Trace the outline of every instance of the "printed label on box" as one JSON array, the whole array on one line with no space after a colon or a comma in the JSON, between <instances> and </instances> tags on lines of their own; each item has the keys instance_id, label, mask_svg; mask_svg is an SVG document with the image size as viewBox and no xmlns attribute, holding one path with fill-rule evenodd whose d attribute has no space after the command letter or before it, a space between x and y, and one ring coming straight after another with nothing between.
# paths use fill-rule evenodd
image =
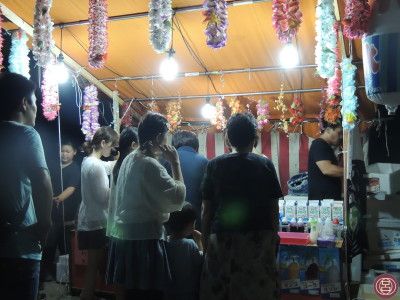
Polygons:
<instances>
[{"instance_id":1,"label":"printed label on box","mask_svg":"<svg viewBox=\"0 0 400 300\"><path fill-rule=\"evenodd\" d=\"M306 281L302 281L300 284L300 286L301 290L305 290L318 289L320 288L320 281L318 280L310 280Z\"/></svg>"},{"instance_id":2,"label":"printed label on box","mask_svg":"<svg viewBox=\"0 0 400 300\"><path fill-rule=\"evenodd\" d=\"M302 221L306 221L308 220L307 205L307 201L299 201L297 205L297 214L296 214L298 219L301 218L304 220Z\"/></svg>"},{"instance_id":3,"label":"printed label on box","mask_svg":"<svg viewBox=\"0 0 400 300\"><path fill-rule=\"evenodd\" d=\"M285 280L281 281L281 288L284 289L290 289L299 288L300 286L300 279L295 279L293 280Z\"/></svg>"},{"instance_id":4,"label":"printed label on box","mask_svg":"<svg viewBox=\"0 0 400 300\"><path fill-rule=\"evenodd\" d=\"M295 201L289 201L289 200L285 202L285 209L284 207L285 212L285 216L289 221L293 218L296 218L296 210Z\"/></svg>"},{"instance_id":5,"label":"printed label on box","mask_svg":"<svg viewBox=\"0 0 400 300\"><path fill-rule=\"evenodd\" d=\"M335 283L321 284L321 293L325 294L326 293L340 292L341 290L341 283L339 282L337 282Z\"/></svg>"},{"instance_id":6,"label":"printed label on box","mask_svg":"<svg viewBox=\"0 0 400 300\"><path fill-rule=\"evenodd\" d=\"M330 219L332 219L332 209L330 205L326 205L322 206L321 204L320 209L320 216L322 220L325 220L329 218Z\"/></svg>"},{"instance_id":7,"label":"printed label on box","mask_svg":"<svg viewBox=\"0 0 400 300\"><path fill-rule=\"evenodd\" d=\"M319 207L317 203L317 205L313 204L313 205L310 204L308 208L308 219L310 220L315 219L316 221L319 217Z\"/></svg>"}]
</instances>

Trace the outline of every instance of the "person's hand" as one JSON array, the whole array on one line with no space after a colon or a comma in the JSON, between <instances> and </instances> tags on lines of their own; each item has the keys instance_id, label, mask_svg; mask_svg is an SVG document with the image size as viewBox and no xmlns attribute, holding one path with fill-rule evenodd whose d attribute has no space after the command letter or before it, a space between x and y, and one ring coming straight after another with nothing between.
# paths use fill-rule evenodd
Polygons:
<instances>
[{"instance_id":1,"label":"person's hand","mask_svg":"<svg viewBox=\"0 0 400 300\"><path fill-rule=\"evenodd\" d=\"M56 196L58 197L53 197L53 201L56 203L56 207L58 208L60 203L64 201L64 198L60 196Z\"/></svg>"},{"instance_id":2,"label":"person's hand","mask_svg":"<svg viewBox=\"0 0 400 300\"><path fill-rule=\"evenodd\" d=\"M162 154L165 160L169 162L170 164L174 164L179 163L179 157L175 147L169 145L165 145L163 146L159 146L162 152Z\"/></svg>"},{"instance_id":3,"label":"person's hand","mask_svg":"<svg viewBox=\"0 0 400 300\"><path fill-rule=\"evenodd\" d=\"M196 230L194 230L192 234L194 241L197 243L201 241L202 236L201 232L200 232Z\"/></svg>"}]
</instances>

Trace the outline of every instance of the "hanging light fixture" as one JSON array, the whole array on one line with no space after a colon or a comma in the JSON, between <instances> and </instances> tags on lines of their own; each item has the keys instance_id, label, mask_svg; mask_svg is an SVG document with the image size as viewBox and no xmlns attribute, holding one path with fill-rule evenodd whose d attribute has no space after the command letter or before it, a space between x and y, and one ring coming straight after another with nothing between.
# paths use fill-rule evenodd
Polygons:
<instances>
[{"instance_id":1,"label":"hanging light fixture","mask_svg":"<svg viewBox=\"0 0 400 300\"><path fill-rule=\"evenodd\" d=\"M168 81L173 80L176 76L178 72L178 65L173 56L176 53L173 48L173 41L174 35L173 37L174 29L173 27L174 21L172 16L171 24L172 28L171 29L171 45L170 49L166 52L169 56L161 63L160 68L160 73L163 78Z\"/></svg>"},{"instance_id":2,"label":"hanging light fixture","mask_svg":"<svg viewBox=\"0 0 400 300\"><path fill-rule=\"evenodd\" d=\"M297 50L292 43L293 42L288 42L281 51L280 54L280 62L283 67L288 68L292 68L299 64L299 59Z\"/></svg>"},{"instance_id":3,"label":"hanging light fixture","mask_svg":"<svg viewBox=\"0 0 400 300\"><path fill-rule=\"evenodd\" d=\"M171 46L171 48L167 51L168 55L168 58L163 61L160 66L160 73L162 77L166 80L171 80L175 78L178 72L178 67L177 63L173 57L173 56L175 52L173 48L173 46Z\"/></svg>"},{"instance_id":4,"label":"hanging light fixture","mask_svg":"<svg viewBox=\"0 0 400 300\"><path fill-rule=\"evenodd\" d=\"M210 97L206 97L206 104L202 107L202 111L201 112L203 117L207 119L210 119L214 117L216 113L216 107L211 104L210 101Z\"/></svg>"},{"instance_id":5,"label":"hanging light fixture","mask_svg":"<svg viewBox=\"0 0 400 300\"><path fill-rule=\"evenodd\" d=\"M69 78L68 69L65 65L64 61L64 57L62 53L62 39L63 27L61 27L61 36L60 53L58 57L57 56L57 61L55 65L52 68L52 72L54 77L58 83L65 83L68 79Z\"/></svg>"}]
</instances>

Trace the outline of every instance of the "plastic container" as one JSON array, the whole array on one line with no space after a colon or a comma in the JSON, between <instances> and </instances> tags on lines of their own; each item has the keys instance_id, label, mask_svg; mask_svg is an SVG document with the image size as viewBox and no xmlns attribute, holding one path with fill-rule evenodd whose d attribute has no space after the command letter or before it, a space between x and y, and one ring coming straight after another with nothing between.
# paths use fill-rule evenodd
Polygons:
<instances>
[{"instance_id":1,"label":"plastic container","mask_svg":"<svg viewBox=\"0 0 400 300\"><path fill-rule=\"evenodd\" d=\"M302 233L306 232L305 231L305 224L302 218L299 218L298 222L297 223L297 232Z\"/></svg>"},{"instance_id":2,"label":"plastic container","mask_svg":"<svg viewBox=\"0 0 400 300\"><path fill-rule=\"evenodd\" d=\"M289 228L288 223L289 225L287 218L284 216L282 219L282 230L280 231L284 232L288 232L289 231L288 228L289 230L288 226Z\"/></svg>"},{"instance_id":3,"label":"plastic container","mask_svg":"<svg viewBox=\"0 0 400 300\"><path fill-rule=\"evenodd\" d=\"M311 229L310 234L310 239L311 243L315 244L317 243L318 235L317 220L313 219L310 224Z\"/></svg>"},{"instance_id":4,"label":"plastic container","mask_svg":"<svg viewBox=\"0 0 400 300\"><path fill-rule=\"evenodd\" d=\"M290 232L298 232L298 226L296 221L295 218L292 218L292 219L289 226Z\"/></svg>"},{"instance_id":5,"label":"plastic container","mask_svg":"<svg viewBox=\"0 0 400 300\"><path fill-rule=\"evenodd\" d=\"M280 237L280 244L293 245L306 245L310 243L310 234L308 233L287 232L278 232L278 233Z\"/></svg>"}]
</instances>

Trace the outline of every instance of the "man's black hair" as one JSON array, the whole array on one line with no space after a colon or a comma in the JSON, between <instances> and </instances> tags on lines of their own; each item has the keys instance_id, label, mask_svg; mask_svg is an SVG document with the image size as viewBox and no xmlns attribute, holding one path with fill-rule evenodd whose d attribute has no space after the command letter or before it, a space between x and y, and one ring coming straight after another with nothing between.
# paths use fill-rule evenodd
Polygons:
<instances>
[{"instance_id":1,"label":"man's black hair","mask_svg":"<svg viewBox=\"0 0 400 300\"><path fill-rule=\"evenodd\" d=\"M340 120L334 124L326 121L326 119L325 121L323 118L322 123L323 128L321 129L321 133L324 133L327 128L332 128L334 130L337 128L342 127L341 120Z\"/></svg>"},{"instance_id":2,"label":"man's black hair","mask_svg":"<svg viewBox=\"0 0 400 300\"><path fill-rule=\"evenodd\" d=\"M239 113L232 115L228 121L227 126L228 138L231 145L236 148L242 148L248 146L251 142L255 140L257 136L257 123L253 115L247 111L243 113Z\"/></svg>"},{"instance_id":3,"label":"man's black hair","mask_svg":"<svg viewBox=\"0 0 400 300\"><path fill-rule=\"evenodd\" d=\"M199 142L198 138L195 133L192 132L187 130L178 130L173 136L171 141L172 145L173 146L177 149L183 146L187 146L191 147L197 151L198 151L199 147Z\"/></svg>"},{"instance_id":4,"label":"man's black hair","mask_svg":"<svg viewBox=\"0 0 400 300\"><path fill-rule=\"evenodd\" d=\"M35 83L20 74L6 72L0 74L0 107L1 105L0 114L0 120L9 120L13 114L17 112L22 103L25 97L31 105L31 96L35 91L36 87Z\"/></svg>"}]
</instances>

